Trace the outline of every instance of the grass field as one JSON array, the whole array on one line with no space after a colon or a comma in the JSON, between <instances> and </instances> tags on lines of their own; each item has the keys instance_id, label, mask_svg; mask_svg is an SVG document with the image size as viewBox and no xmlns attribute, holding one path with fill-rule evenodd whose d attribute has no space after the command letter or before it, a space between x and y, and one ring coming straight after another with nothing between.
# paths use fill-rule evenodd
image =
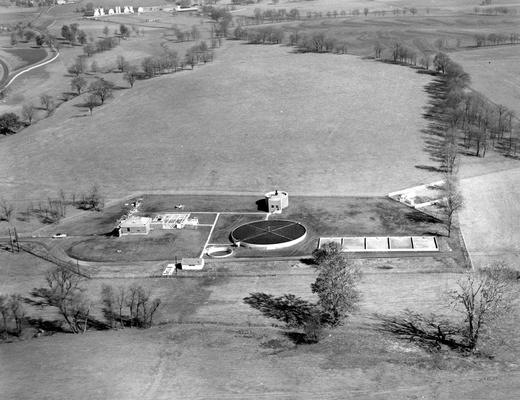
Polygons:
<instances>
[{"instance_id":1,"label":"grass field","mask_svg":"<svg viewBox=\"0 0 520 400\"><path fill-rule=\"evenodd\" d=\"M281 0L275 5L270 2L263 2L259 4L253 4L245 6L236 6L236 12L240 14L246 14L253 15L255 8L270 9L280 9L284 8L288 10L296 7L304 17L306 12L322 12L324 15L335 10L339 12L343 10L349 13L356 9L361 12L359 19L364 18L362 14L364 8L368 8L370 13L381 10L386 10L389 17L391 11L396 8L401 9L415 7L418 11L418 15L433 14L444 14L452 12L473 12L473 10L478 4L471 0L458 0L454 1L448 0L396 0L392 1L378 0L362 1L364 0L321 0L311 1L301 0L297 1L291 0ZM516 0L502 0L499 4L515 8L518 4Z\"/></svg>"},{"instance_id":2,"label":"grass field","mask_svg":"<svg viewBox=\"0 0 520 400\"><path fill-rule=\"evenodd\" d=\"M502 104L514 111L518 114L520 110L520 78L518 74L517 66L520 61L520 46L499 46L465 51L461 51L450 54L451 58L462 65L467 72L471 75L471 87L483 94L495 103Z\"/></svg>"},{"instance_id":3,"label":"grass field","mask_svg":"<svg viewBox=\"0 0 520 400\"><path fill-rule=\"evenodd\" d=\"M181 231L154 231L145 237L139 236L126 236L119 238L114 237L108 238L91 238L72 245L67 251L70 256L81 260L94 261L116 262L127 261L129 262L155 260L165 260L169 259L173 260L175 256L181 257L198 257L202 250L204 244L209 232L209 228L205 227L199 227L196 229L185 229Z\"/></svg>"},{"instance_id":4,"label":"grass field","mask_svg":"<svg viewBox=\"0 0 520 400\"><path fill-rule=\"evenodd\" d=\"M115 99L95 110L93 117L78 117L77 101L68 102L51 117L18 134L4 139L0 151L3 175L1 187L6 197L25 197L62 188L67 191L88 187L98 181L104 191L115 198L133 191L162 190L232 190L237 191L266 190L278 185L292 192L320 194L380 194L432 179L432 173L414 167L427 161L420 132L425 123L420 115L426 99L422 89L428 78L409 69L373 63L348 56L293 54L285 47L260 47L231 43L219 53L217 61L200 68L136 84L134 89L117 92ZM384 90L392 96L373 96L378 90ZM332 96L335 100L326 107L320 106Z\"/></svg>"},{"instance_id":5,"label":"grass field","mask_svg":"<svg viewBox=\"0 0 520 400\"><path fill-rule=\"evenodd\" d=\"M320 344L297 347L255 311L243 304L241 299L254 291L265 291L275 294L290 292L312 300L309 285L314 276L310 267L293 268L282 262L277 276L220 278L213 281L187 278L148 280L144 283L165 300L158 321L176 321L146 331L132 330L109 332L92 332L85 335L57 335L30 341L0 346L0 357L10 360L9 365L2 363L0 367L0 381L5 397L30 399L43 398L63 399L72 397L96 399L237 398L283 398L436 399L512 399L518 391L518 378L517 352L509 350L498 354L494 360L473 360L447 353L431 354L410 343L402 342L374 329L374 313L396 313L407 307L424 312L450 312L441 307L442 293L453 285L457 275L450 273L427 274L382 272L366 274L361 284L363 298L360 310L344 327L328 332ZM120 285L128 282L119 279L115 281L92 280L88 289L97 294L103 281ZM387 267L393 264L397 267L404 261L390 259L383 262ZM439 263L432 259L421 261L430 266ZM28 373L32 378L19 385ZM417 267L421 260L409 260Z\"/></svg>"},{"instance_id":6,"label":"grass field","mask_svg":"<svg viewBox=\"0 0 520 400\"><path fill-rule=\"evenodd\" d=\"M19 61L14 69L19 69L29 65L34 64L38 62L43 60L47 55L47 51L43 48L22 48L18 49L5 49L4 51L10 53L19 59Z\"/></svg>"},{"instance_id":7,"label":"grass field","mask_svg":"<svg viewBox=\"0 0 520 400\"><path fill-rule=\"evenodd\" d=\"M503 261L513 268L519 269L520 253L520 236L517 223L520 219L520 211L518 199L518 193L514 188L520 178L520 169L518 168L461 180L463 191L467 204L460 214L461 224L464 233L467 246L475 266L487 265L496 261Z\"/></svg>"}]
</instances>

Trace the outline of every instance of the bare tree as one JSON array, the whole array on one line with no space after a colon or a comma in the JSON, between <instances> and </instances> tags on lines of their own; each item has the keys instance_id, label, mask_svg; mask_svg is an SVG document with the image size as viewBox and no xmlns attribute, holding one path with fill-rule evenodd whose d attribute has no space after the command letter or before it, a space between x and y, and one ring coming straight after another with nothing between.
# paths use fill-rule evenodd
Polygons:
<instances>
[{"instance_id":1,"label":"bare tree","mask_svg":"<svg viewBox=\"0 0 520 400\"><path fill-rule=\"evenodd\" d=\"M95 107L101 104L98 96L94 94L88 94L85 100L85 105L89 110L91 116L92 114L92 112Z\"/></svg>"},{"instance_id":2,"label":"bare tree","mask_svg":"<svg viewBox=\"0 0 520 400\"><path fill-rule=\"evenodd\" d=\"M123 77L123 79L129 83L131 87L132 88L137 78L137 68L134 66L129 66L126 71Z\"/></svg>"},{"instance_id":3,"label":"bare tree","mask_svg":"<svg viewBox=\"0 0 520 400\"><path fill-rule=\"evenodd\" d=\"M32 122L35 112L35 108L33 104L32 103L28 103L23 105L22 110L22 118L30 125Z\"/></svg>"},{"instance_id":4,"label":"bare tree","mask_svg":"<svg viewBox=\"0 0 520 400\"><path fill-rule=\"evenodd\" d=\"M89 91L94 94L98 96L101 101L101 104L104 104L104 100L112 96L114 85L113 83L100 78L89 85Z\"/></svg>"},{"instance_id":5,"label":"bare tree","mask_svg":"<svg viewBox=\"0 0 520 400\"><path fill-rule=\"evenodd\" d=\"M101 299L103 306L103 313L109 324L111 328L115 328L115 322L116 316L115 307L117 303L116 295L114 290L111 285L103 284L101 291Z\"/></svg>"},{"instance_id":6,"label":"bare tree","mask_svg":"<svg viewBox=\"0 0 520 400\"><path fill-rule=\"evenodd\" d=\"M96 73L99 69L98 63L95 61L94 60L91 64L90 69L91 72Z\"/></svg>"},{"instance_id":7,"label":"bare tree","mask_svg":"<svg viewBox=\"0 0 520 400\"><path fill-rule=\"evenodd\" d=\"M9 309L8 296L6 295L0 295L0 314L2 317L3 327L4 337L7 338L8 332L8 323L10 311Z\"/></svg>"},{"instance_id":8,"label":"bare tree","mask_svg":"<svg viewBox=\"0 0 520 400\"><path fill-rule=\"evenodd\" d=\"M513 283L516 279L512 280L508 273L509 269L499 263L495 265L478 271L468 271L457 283L457 287L448 293L452 307L464 316L464 327L463 334L470 350L477 350L483 335L492 336L497 323L510 312L514 299L518 298L518 292Z\"/></svg>"},{"instance_id":9,"label":"bare tree","mask_svg":"<svg viewBox=\"0 0 520 400\"><path fill-rule=\"evenodd\" d=\"M23 322L25 318L25 310L23 304L23 299L21 295L17 294L12 294L9 299L9 306L11 315L14 320L16 328L16 333L19 337L21 335L23 328Z\"/></svg>"},{"instance_id":10,"label":"bare tree","mask_svg":"<svg viewBox=\"0 0 520 400\"><path fill-rule=\"evenodd\" d=\"M452 229L453 223L453 218L456 212L462 208L464 203L462 195L459 188L457 177L453 174L446 173L444 178L443 191L444 202L445 224L447 231L448 237L450 237Z\"/></svg>"},{"instance_id":11,"label":"bare tree","mask_svg":"<svg viewBox=\"0 0 520 400\"><path fill-rule=\"evenodd\" d=\"M376 41L374 45L374 51L375 59L379 59L381 58L381 54L383 50L383 46L379 43L381 42Z\"/></svg>"},{"instance_id":12,"label":"bare tree","mask_svg":"<svg viewBox=\"0 0 520 400\"><path fill-rule=\"evenodd\" d=\"M63 266L58 266L47 273L46 277L47 287L33 289L31 292L32 299L27 299L28 303L35 306L46 307L53 307L57 309L67 324L71 332L76 334L83 332L87 329L88 319L90 311L90 303L84 293L85 291L82 285L85 279L68 268Z\"/></svg>"},{"instance_id":13,"label":"bare tree","mask_svg":"<svg viewBox=\"0 0 520 400\"><path fill-rule=\"evenodd\" d=\"M442 169L448 174L452 174L457 173L458 169L458 150L456 130L452 128L447 130L444 140L440 149L441 163Z\"/></svg>"},{"instance_id":14,"label":"bare tree","mask_svg":"<svg viewBox=\"0 0 520 400\"><path fill-rule=\"evenodd\" d=\"M124 308L127 303L127 291L126 287L122 286L118 287L118 288L116 296L115 294L115 299L118 309L118 314L120 325L123 329L125 325L126 324L124 324L123 311Z\"/></svg>"},{"instance_id":15,"label":"bare tree","mask_svg":"<svg viewBox=\"0 0 520 400\"><path fill-rule=\"evenodd\" d=\"M1 200L0 198L0 220L4 220L10 223L14 216L15 212L15 208L13 204L2 198Z\"/></svg>"},{"instance_id":16,"label":"bare tree","mask_svg":"<svg viewBox=\"0 0 520 400\"><path fill-rule=\"evenodd\" d=\"M87 86L87 81L81 76L77 76L71 79L71 88L76 91L78 95L80 95L82 90Z\"/></svg>"},{"instance_id":17,"label":"bare tree","mask_svg":"<svg viewBox=\"0 0 520 400\"><path fill-rule=\"evenodd\" d=\"M136 317L136 321L139 327L146 328L152 326L153 322L153 317L155 313L161 304L161 300L159 298L151 299L151 291L139 286L137 292L137 302Z\"/></svg>"},{"instance_id":18,"label":"bare tree","mask_svg":"<svg viewBox=\"0 0 520 400\"><path fill-rule=\"evenodd\" d=\"M451 61L450 58L444 53L440 52L435 55L435 56L433 60L433 65L436 71L442 73L443 75L446 71L448 65Z\"/></svg>"},{"instance_id":19,"label":"bare tree","mask_svg":"<svg viewBox=\"0 0 520 400\"><path fill-rule=\"evenodd\" d=\"M132 327L133 326L136 319L137 311L137 306L139 294L139 286L135 285L131 285L128 290L126 298L126 305L128 308L130 313L129 317L130 321L130 326Z\"/></svg>"},{"instance_id":20,"label":"bare tree","mask_svg":"<svg viewBox=\"0 0 520 400\"><path fill-rule=\"evenodd\" d=\"M116 59L116 65L118 69L122 72L124 72L128 70L129 64L126 60L122 55L118 55Z\"/></svg>"},{"instance_id":21,"label":"bare tree","mask_svg":"<svg viewBox=\"0 0 520 400\"><path fill-rule=\"evenodd\" d=\"M54 108L54 102L51 96L47 94L44 94L40 96L40 102L43 108L49 112Z\"/></svg>"},{"instance_id":22,"label":"bare tree","mask_svg":"<svg viewBox=\"0 0 520 400\"><path fill-rule=\"evenodd\" d=\"M200 39L200 32L196 25L193 25L191 29L191 36L194 41L195 39L195 41Z\"/></svg>"}]
</instances>

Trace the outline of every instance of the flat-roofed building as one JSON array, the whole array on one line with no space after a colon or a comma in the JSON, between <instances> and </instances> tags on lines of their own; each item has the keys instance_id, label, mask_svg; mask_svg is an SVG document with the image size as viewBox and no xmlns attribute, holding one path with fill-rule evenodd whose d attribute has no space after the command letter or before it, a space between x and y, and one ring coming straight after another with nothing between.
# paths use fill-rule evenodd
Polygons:
<instances>
[{"instance_id":1,"label":"flat-roofed building","mask_svg":"<svg viewBox=\"0 0 520 400\"><path fill-rule=\"evenodd\" d=\"M135 235L137 234L146 235L150 232L150 228L152 219L148 217L131 216L120 223L119 228L119 236L128 235Z\"/></svg>"},{"instance_id":2,"label":"flat-roofed building","mask_svg":"<svg viewBox=\"0 0 520 400\"><path fill-rule=\"evenodd\" d=\"M202 270L204 266L204 259L202 258L182 258L181 263L182 270Z\"/></svg>"}]
</instances>

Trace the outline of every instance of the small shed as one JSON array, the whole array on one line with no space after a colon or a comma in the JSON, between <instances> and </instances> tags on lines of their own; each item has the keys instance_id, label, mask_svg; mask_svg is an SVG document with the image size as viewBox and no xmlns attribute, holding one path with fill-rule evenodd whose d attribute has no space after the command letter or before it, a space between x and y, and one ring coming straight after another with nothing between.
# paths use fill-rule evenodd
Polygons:
<instances>
[{"instance_id":1,"label":"small shed","mask_svg":"<svg viewBox=\"0 0 520 400\"><path fill-rule=\"evenodd\" d=\"M182 258L181 263L182 270L202 270L204 266L204 259L202 258Z\"/></svg>"},{"instance_id":2,"label":"small shed","mask_svg":"<svg viewBox=\"0 0 520 400\"><path fill-rule=\"evenodd\" d=\"M152 219L148 217L131 216L127 219L121 222L119 226L119 236L127 235L138 234L146 235L150 232L150 228Z\"/></svg>"}]
</instances>

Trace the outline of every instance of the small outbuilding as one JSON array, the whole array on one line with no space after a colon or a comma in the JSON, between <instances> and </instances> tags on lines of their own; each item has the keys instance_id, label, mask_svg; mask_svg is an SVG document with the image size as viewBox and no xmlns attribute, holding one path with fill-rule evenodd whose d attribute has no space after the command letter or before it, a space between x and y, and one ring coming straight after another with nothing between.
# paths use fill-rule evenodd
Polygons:
<instances>
[{"instance_id":1,"label":"small outbuilding","mask_svg":"<svg viewBox=\"0 0 520 400\"><path fill-rule=\"evenodd\" d=\"M288 199L288 192L275 190L271 192L266 193L265 196L268 208L268 213L281 213L284 208L288 207L289 202Z\"/></svg>"},{"instance_id":2,"label":"small outbuilding","mask_svg":"<svg viewBox=\"0 0 520 400\"><path fill-rule=\"evenodd\" d=\"M202 270L204 266L204 259L202 258L182 258L181 263L182 270Z\"/></svg>"},{"instance_id":3,"label":"small outbuilding","mask_svg":"<svg viewBox=\"0 0 520 400\"><path fill-rule=\"evenodd\" d=\"M135 216L131 216L120 223L119 228L119 236L128 235L133 235L137 234L146 235L150 232L152 218Z\"/></svg>"}]
</instances>

